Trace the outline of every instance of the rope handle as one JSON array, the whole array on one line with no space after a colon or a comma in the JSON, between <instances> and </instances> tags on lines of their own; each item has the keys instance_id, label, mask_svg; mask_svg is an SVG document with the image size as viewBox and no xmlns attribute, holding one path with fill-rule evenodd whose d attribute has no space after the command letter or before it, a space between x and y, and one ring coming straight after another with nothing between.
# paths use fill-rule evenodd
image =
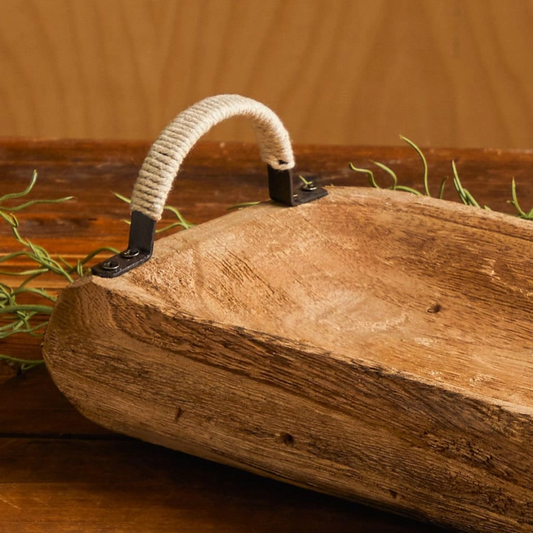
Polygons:
<instances>
[{"instance_id":1,"label":"rope handle","mask_svg":"<svg viewBox=\"0 0 533 533\"><path fill-rule=\"evenodd\" d=\"M246 116L252 120L252 125L259 145L262 160L276 170L287 170L293 168L295 164L289 134L276 114L266 106L252 99L234 94L224 94L206 98L196 103L181 113L166 127L152 146L143 164L133 190L131 202L131 210L140 212L157 222L160 218L173 182L185 157L200 138L214 126L227 119L236 116Z\"/></svg>"},{"instance_id":2,"label":"rope handle","mask_svg":"<svg viewBox=\"0 0 533 533\"><path fill-rule=\"evenodd\" d=\"M193 105L181 113L165 128L151 148L143 163L134 187L131 202L131 222L128 249L92 267L93 274L102 277L116 277L146 262L152 256L156 222L160 219L174 180L185 157L200 138L215 125L234 116L245 116L250 118L259 144L261 157L268 165L269 194L272 200L291 206L303 204L327 195L326 190L309 183L295 194L290 170L295 164L289 134L276 114L266 106L252 99L237 95L227 94L209 97Z\"/></svg>"}]
</instances>

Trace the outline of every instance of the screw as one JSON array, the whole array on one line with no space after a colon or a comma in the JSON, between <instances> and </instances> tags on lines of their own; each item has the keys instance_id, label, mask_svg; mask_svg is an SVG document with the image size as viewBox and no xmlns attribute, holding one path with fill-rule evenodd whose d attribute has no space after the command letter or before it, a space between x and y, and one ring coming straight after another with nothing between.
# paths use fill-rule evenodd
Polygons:
<instances>
[{"instance_id":1,"label":"screw","mask_svg":"<svg viewBox=\"0 0 533 533\"><path fill-rule=\"evenodd\" d=\"M315 191L317 188L317 187L313 182L309 182L305 184L300 188L304 191L309 192Z\"/></svg>"},{"instance_id":2,"label":"screw","mask_svg":"<svg viewBox=\"0 0 533 533\"><path fill-rule=\"evenodd\" d=\"M121 253L121 256L125 258L133 258L139 255L140 251L136 248L131 248L133 249L128 249L125 251Z\"/></svg>"},{"instance_id":3,"label":"screw","mask_svg":"<svg viewBox=\"0 0 533 533\"><path fill-rule=\"evenodd\" d=\"M117 261L113 260L110 260L105 262L101 265L104 270L111 271L117 270L119 268L119 264Z\"/></svg>"}]
</instances>

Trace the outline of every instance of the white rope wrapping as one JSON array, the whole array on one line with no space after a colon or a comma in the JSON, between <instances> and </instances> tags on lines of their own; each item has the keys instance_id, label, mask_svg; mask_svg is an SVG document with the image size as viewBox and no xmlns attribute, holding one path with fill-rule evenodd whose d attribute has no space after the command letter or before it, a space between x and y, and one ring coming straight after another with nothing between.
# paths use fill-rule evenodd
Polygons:
<instances>
[{"instance_id":1,"label":"white rope wrapping","mask_svg":"<svg viewBox=\"0 0 533 533\"><path fill-rule=\"evenodd\" d=\"M151 148L142 166L132 194L131 211L139 211L156 221L160 219L174 179L184 158L198 140L215 125L234 116L246 116L252 119L252 123L260 149L262 160L274 168L280 170L294 168L294 159L289 134L276 114L266 106L252 99L237 95L228 94L209 97L193 105L181 113L165 128Z\"/></svg>"}]
</instances>

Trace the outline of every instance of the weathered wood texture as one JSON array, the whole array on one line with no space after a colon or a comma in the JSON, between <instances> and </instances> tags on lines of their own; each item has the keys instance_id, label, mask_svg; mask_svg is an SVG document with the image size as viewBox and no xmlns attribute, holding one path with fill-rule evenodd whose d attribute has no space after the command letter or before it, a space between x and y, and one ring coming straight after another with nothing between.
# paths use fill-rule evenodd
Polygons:
<instances>
[{"instance_id":1,"label":"weathered wood texture","mask_svg":"<svg viewBox=\"0 0 533 533\"><path fill-rule=\"evenodd\" d=\"M267 0L83 0L44 0L32 1L0 0L0 135L95 138L154 138L173 115L201 98L221 92L236 92L261 100L280 114L296 142L396 144L399 133L433 146L482 146L524 148L533 147L533 72L529 65L532 46L533 4L531 0ZM251 140L251 129L245 121L231 121L212 132L211 139Z\"/></svg>"},{"instance_id":2,"label":"weathered wood texture","mask_svg":"<svg viewBox=\"0 0 533 533\"><path fill-rule=\"evenodd\" d=\"M383 533L435 533L441 529L272 481L161 448L115 435L82 418L54 388L44 368L16 378L11 367L0 365L0 529L11 532L72 531L189 532L310 531L314 532L373 531ZM20 217L22 234L67 257L79 257L104 243L121 248L127 240L127 227L121 221L126 213L123 204L112 197L112 190L128 195L149 143L128 143L4 140L0 141L0 192L20 191L27 184L33 169L39 170L39 180L32 197L50 198L72 193L76 200L57 206L37 205ZM170 198L170 204L182 208L188 219L199 223L226 213L227 205L267 197L266 178L256 146L202 143L188 157ZM514 175L527 210L533 194L533 153L480 150L427 150L433 193L438 190L438 178L450 174L450 159L456 159L463 182L481 201L495 208L509 210L510 180ZM416 154L406 148L296 146L297 161L301 171L320 172L324 184L361 185L366 181L346 168L348 160L359 166L369 166L368 159L383 161L396 170L404 184L421 186L421 166ZM12 338L2 341L0 352L25 357L41 357L37 341ZM2 251L18 249L4 228L0 225L0 246ZM50 278L48 287L59 290L64 283ZM385 174L376 173L381 183L389 183Z\"/></svg>"},{"instance_id":3,"label":"weathered wood texture","mask_svg":"<svg viewBox=\"0 0 533 533\"><path fill-rule=\"evenodd\" d=\"M533 531L533 420L531 315L533 287L528 258L533 255L533 235L529 222L406 193L331 187L329 197L291 209L269 203L234 213L160 242L151 261L118 279L84 278L63 292L47 329L43 352L54 381L80 411L105 427L152 442L315 489L426 518L467 531L500 532Z\"/></svg>"}]
</instances>

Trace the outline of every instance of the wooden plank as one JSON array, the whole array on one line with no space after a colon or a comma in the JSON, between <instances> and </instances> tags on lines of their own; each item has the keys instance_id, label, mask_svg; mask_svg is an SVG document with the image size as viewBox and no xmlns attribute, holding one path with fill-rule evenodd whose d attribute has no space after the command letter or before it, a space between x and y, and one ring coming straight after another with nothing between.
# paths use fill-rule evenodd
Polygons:
<instances>
[{"instance_id":1,"label":"wooden plank","mask_svg":"<svg viewBox=\"0 0 533 533\"><path fill-rule=\"evenodd\" d=\"M112 433L93 423L78 413L53 384L46 369L42 367L16 377L13 376L0 386L0 438L7 437L14 438L18 437L41 436L55 437L92 436L101 438ZM28 355L32 358L41 358L41 353L35 347ZM9 368L6 364L3 368Z\"/></svg>"},{"instance_id":2,"label":"wooden plank","mask_svg":"<svg viewBox=\"0 0 533 533\"><path fill-rule=\"evenodd\" d=\"M228 533L311 531L321 533L349 533L356 529L386 533L439 533L439 529L344 501L255 476L241 471L133 440L116 441L57 439L5 439L0 439L0 464L2 475L0 483L0 528L10 533L73 532L154 533L173 533L180 531L199 533L217 532Z\"/></svg>"}]
</instances>

